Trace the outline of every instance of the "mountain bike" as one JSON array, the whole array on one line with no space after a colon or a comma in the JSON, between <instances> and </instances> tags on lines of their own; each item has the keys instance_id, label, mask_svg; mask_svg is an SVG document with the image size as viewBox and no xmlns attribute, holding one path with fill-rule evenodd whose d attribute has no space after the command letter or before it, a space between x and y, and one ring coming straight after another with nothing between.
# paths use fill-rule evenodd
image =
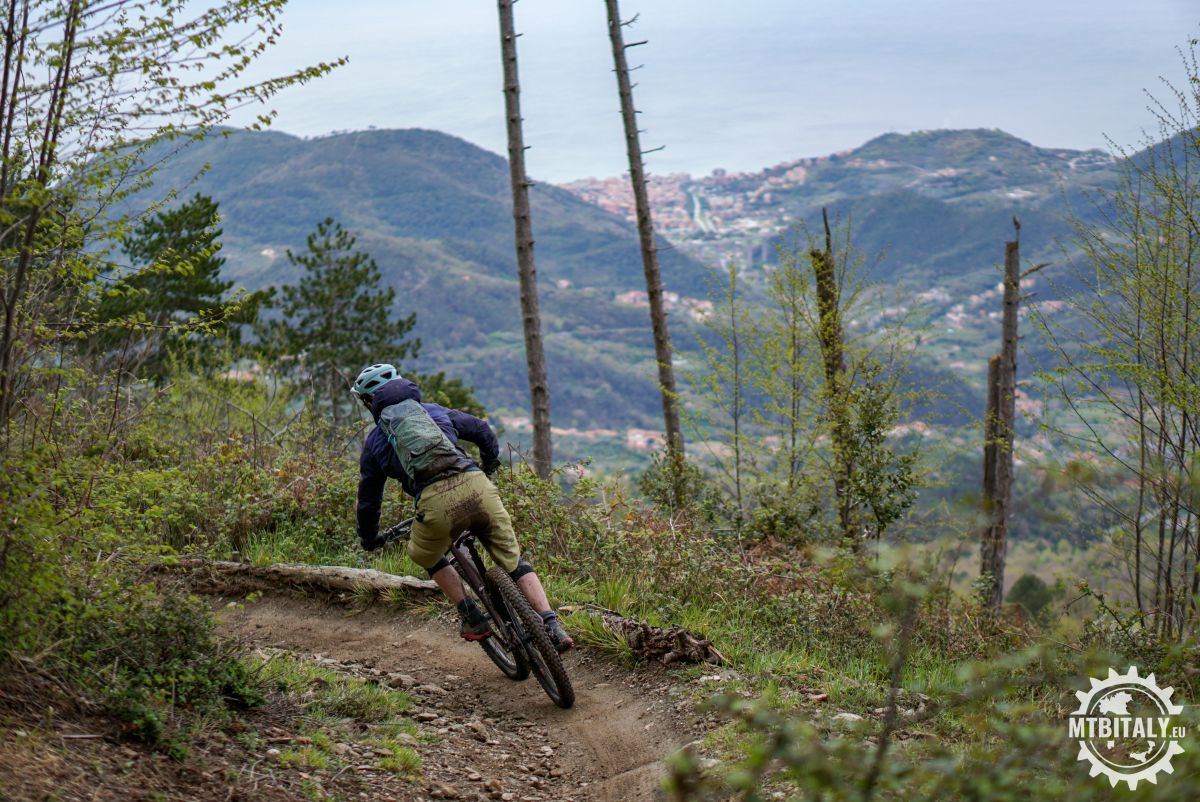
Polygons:
<instances>
[{"instance_id":1,"label":"mountain bike","mask_svg":"<svg viewBox=\"0 0 1200 802\"><path fill-rule=\"evenodd\" d=\"M526 680L531 671L552 701L561 708L570 708L575 702L574 690L560 656L550 639L541 616L534 610L508 573L498 566L486 568L477 547L477 537L469 530L464 530L454 539L446 555L447 560L461 578L469 593L473 594L489 619L493 634L479 642L486 654L506 676L515 681ZM383 532L385 543L403 542L409 539L414 518L409 518Z\"/></svg>"}]
</instances>

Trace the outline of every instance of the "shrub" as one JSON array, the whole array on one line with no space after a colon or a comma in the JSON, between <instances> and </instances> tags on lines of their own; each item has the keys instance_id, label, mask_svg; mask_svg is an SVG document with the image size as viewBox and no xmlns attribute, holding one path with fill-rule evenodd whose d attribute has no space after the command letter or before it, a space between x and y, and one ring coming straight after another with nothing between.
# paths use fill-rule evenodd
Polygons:
<instances>
[{"instance_id":1,"label":"shrub","mask_svg":"<svg viewBox=\"0 0 1200 802\"><path fill-rule=\"evenodd\" d=\"M686 460L675 460L666 450L652 454L651 463L636 479L637 488L654 507L668 514L683 513L696 520L712 523L720 512L720 499L718 491L705 476L702 470Z\"/></svg>"},{"instance_id":2,"label":"shrub","mask_svg":"<svg viewBox=\"0 0 1200 802\"><path fill-rule=\"evenodd\" d=\"M73 597L52 614L58 618L66 646L56 658L63 672L99 702L106 711L124 723L124 731L133 738L153 744L162 741L167 732L166 721L180 711L222 715L228 707L252 707L264 701L235 652L216 639L210 610L204 601L174 588L128 582L132 577L113 577L88 597Z\"/></svg>"},{"instance_id":3,"label":"shrub","mask_svg":"<svg viewBox=\"0 0 1200 802\"><path fill-rule=\"evenodd\" d=\"M57 537L54 512L50 494L46 489L45 462L34 454L21 461L10 460L0 464L0 509L4 510L4 524L0 528L0 665L17 655L37 653L49 643L44 636L44 620L40 610L62 593L63 575L59 570L54 548Z\"/></svg>"},{"instance_id":4,"label":"shrub","mask_svg":"<svg viewBox=\"0 0 1200 802\"><path fill-rule=\"evenodd\" d=\"M1030 618L1038 619L1053 599L1053 593L1047 584L1035 574L1024 574L1014 583L1007 596L1007 601L1018 605L1023 608Z\"/></svg>"},{"instance_id":5,"label":"shrub","mask_svg":"<svg viewBox=\"0 0 1200 802\"><path fill-rule=\"evenodd\" d=\"M705 770L694 752L686 749L671 760L668 787L680 802L707 800L785 798L856 802L889 799L1023 800L1033 792L1038 800L1094 802L1116 798L1105 777L1087 778L1087 768L1078 762L1079 742L1069 740L1065 717L1031 702L1027 691L1030 681L1069 696L1068 688L1098 670L1081 660L1042 652L976 666L967 687L943 694L944 703L969 727L967 742L929 738L910 740L914 730L928 728L928 723L910 722L898 707L884 714L884 723L870 720L843 726L828 718L785 715L767 704L724 696L714 697L711 707L731 718L740 748L722 765ZM1142 783L1131 798L1159 800L1192 799L1200 788L1200 756L1193 749L1174 757L1174 773L1154 785ZM1194 728L1197 717L1185 710L1186 725ZM886 715L896 715L897 726L888 730Z\"/></svg>"},{"instance_id":6,"label":"shrub","mask_svg":"<svg viewBox=\"0 0 1200 802\"><path fill-rule=\"evenodd\" d=\"M116 717L127 736L150 743L167 745L175 755L183 749L172 740L183 713L224 714L228 706L249 706L261 700L233 651L216 638L208 604L176 587L149 581L139 568L142 560L162 554L163 523L176 513L169 501L150 491L155 481L141 475L123 483L116 480L117 468L101 465L85 454L59 451L52 458L36 450L9 459L0 481L0 497L8 524L0 538L0 680L13 661L36 664L39 674L54 676L59 688L72 688L75 697ZM171 474L161 483L185 496L182 480ZM79 474L92 475L85 493L80 490Z\"/></svg>"}]
</instances>

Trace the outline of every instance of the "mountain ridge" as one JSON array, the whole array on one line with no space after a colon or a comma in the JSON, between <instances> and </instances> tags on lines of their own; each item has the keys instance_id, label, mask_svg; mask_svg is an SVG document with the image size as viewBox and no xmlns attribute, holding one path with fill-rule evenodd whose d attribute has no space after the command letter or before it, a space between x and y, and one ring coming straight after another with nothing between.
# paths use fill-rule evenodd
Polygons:
<instances>
[{"instance_id":1,"label":"mountain ridge","mask_svg":"<svg viewBox=\"0 0 1200 802\"><path fill-rule=\"evenodd\" d=\"M1116 159L1102 151L1041 148L1001 131L976 129L881 135L845 152L782 163L751 174L652 177L651 188L666 290L678 296L670 326L681 360L695 355L697 300L706 294L708 269L734 257L752 276L772 262L783 233L799 224L816 231L821 207L853 225L855 244L874 269L869 279L929 301L932 320L947 316L941 363L974 365L985 353L996 327L982 306L974 323L961 298L986 298L1014 213L1022 217L1024 255L1032 259L1055 251L1070 234L1069 201L1094 189L1114 186ZM284 253L299 249L317 221L331 215L359 237L359 245L377 258L385 282L398 290L397 314L418 313L417 330L426 346L414 369L447 371L472 383L489 408L512 418L525 413L527 394L513 240L507 160L456 137L427 129L357 131L307 139L277 132L234 132L203 140L166 164L157 181L183 187L206 163L213 166L191 186L221 202L228 277L250 288L296 280ZM626 179L612 178L559 187L538 183L531 188L537 258L554 425L584 429L657 428L661 414L648 316L636 291L645 291L642 267ZM930 365L926 374L951 385L961 405L973 400L978 377Z\"/></svg>"},{"instance_id":2,"label":"mountain ridge","mask_svg":"<svg viewBox=\"0 0 1200 802\"><path fill-rule=\"evenodd\" d=\"M731 257L744 262L770 262L770 250L760 246L776 242L779 234L790 226L811 220L823 206L850 210L870 196L905 192L953 204L968 204L995 213L996 219L1008 221L1014 213L1040 214L1044 210L1062 216L1064 199L1095 188L1113 186L1117 158L1103 151L1040 147L998 129L938 129L904 134L887 132L857 147L824 156L799 158L747 173L728 173L720 169L700 178L681 173L651 177L651 193L661 233L679 247L705 261L718 262ZM583 198L627 219L632 219L632 199L622 178L576 180L563 186ZM1045 220L1047 229L1062 233L1061 221Z\"/></svg>"}]
</instances>

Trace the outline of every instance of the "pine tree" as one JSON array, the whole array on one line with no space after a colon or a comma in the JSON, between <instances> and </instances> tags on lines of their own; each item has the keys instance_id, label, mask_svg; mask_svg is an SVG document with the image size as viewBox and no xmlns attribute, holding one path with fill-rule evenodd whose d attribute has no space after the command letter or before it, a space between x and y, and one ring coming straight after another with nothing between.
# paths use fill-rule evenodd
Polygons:
<instances>
[{"instance_id":1,"label":"pine tree","mask_svg":"<svg viewBox=\"0 0 1200 802\"><path fill-rule=\"evenodd\" d=\"M372 256L355 248L356 239L331 218L325 218L307 238L306 250L299 254L287 251L288 262L305 270L298 284L281 288L280 297L281 320L272 322L267 340L278 356L294 359L297 374L310 384L314 408L328 410L335 430L348 401L347 392L354 373L365 364L386 360L395 363L418 354L420 339L403 340L415 325L416 314L394 319L395 289L380 289L381 274Z\"/></svg>"},{"instance_id":2,"label":"pine tree","mask_svg":"<svg viewBox=\"0 0 1200 802\"><path fill-rule=\"evenodd\" d=\"M90 348L101 353L106 362L118 362L123 370L160 381L166 374L171 353L185 347L202 364L217 364L212 356L218 346L240 343L240 324L253 321L266 294L260 293L230 297L233 282L221 280L222 265L218 203L198 193L191 201L144 220L134 232L121 240L121 249L130 262L126 270L100 299L95 312L101 331L89 343Z\"/></svg>"}]
</instances>

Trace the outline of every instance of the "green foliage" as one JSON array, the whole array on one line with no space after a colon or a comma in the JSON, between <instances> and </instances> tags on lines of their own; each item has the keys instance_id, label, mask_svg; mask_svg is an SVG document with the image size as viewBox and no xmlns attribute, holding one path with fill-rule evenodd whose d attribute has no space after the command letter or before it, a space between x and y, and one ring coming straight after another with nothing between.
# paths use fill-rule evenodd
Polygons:
<instances>
[{"instance_id":1,"label":"green foliage","mask_svg":"<svg viewBox=\"0 0 1200 802\"><path fill-rule=\"evenodd\" d=\"M411 699L405 694L390 690L377 684L359 681L339 684L314 706L314 711L331 716L349 718L364 722L374 722L388 719L411 708Z\"/></svg>"},{"instance_id":2,"label":"green foliage","mask_svg":"<svg viewBox=\"0 0 1200 802\"><path fill-rule=\"evenodd\" d=\"M162 382L167 375L171 350L184 348L209 369L224 364L222 348L240 344L240 325L253 323L267 292L229 298L233 282L222 280L221 233L216 202L198 193L193 199L177 207L142 220L135 231L122 238L122 248L131 263L119 270L112 269L114 282L100 297L94 313L99 332L87 341L85 347L133 374Z\"/></svg>"},{"instance_id":3,"label":"green foliage","mask_svg":"<svg viewBox=\"0 0 1200 802\"><path fill-rule=\"evenodd\" d=\"M1049 586L1039 577L1033 574L1024 574L1013 584L1008 593L1006 599L1009 603L1017 604L1032 618L1038 618L1055 597Z\"/></svg>"},{"instance_id":4,"label":"green foliage","mask_svg":"<svg viewBox=\"0 0 1200 802\"><path fill-rule=\"evenodd\" d=\"M398 746L391 750L394 754L383 757L376 762L377 767L399 774L416 778L421 775L423 764L420 754L410 747Z\"/></svg>"},{"instance_id":5,"label":"green foliage","mask_svg":"<svg viewBox=\"0 0 1200 802\"><path fill-rule=\"evenodd\" d=\"M680 800L798 798L837 800L908 799L1024 799L1031 787L1050 800L1111 799L1111 787L1103 778L1089 779L1078 759L1078 742L1069 740L1066 713L1076 705L1072 690L1086 687L1086 677L1104 676L1109 667L1134 664L1157 671L1160 685L1175 684L1178 697L1199 690L1194 668L1195 650L1153 653L1130 647L1134 620L1112 616L1124 639L1086 637L1069 643L1035 643L1028 633L1017 638L994 626L977 641L985 649L966 656L955 647L967 629L991 618L947 596L936 575L909 568L872 575L846 555L827 568L845 587L869 588L871 631L847 630L842 639L855 639L887 661L886 674L860 677L852 694L841 688L824 661L818 677L837 707L810 705L806 690L788 693L785 685L773 684L755 701L727 692L711 698L711 707L729 718L721 733L721 764L704 768L691 748L674 756L669 787ZM1172 799L1195 790L1195 776L1177 762L1170 784L1140 785L1137 798ZM958 659L950 671L934 672L921 665L931 652ZM847 708L861 712L858 720L842 721L832 711ZM844 682L852 665L845 657L836 664ZM1198 718L1190 711L1182 723L1193 728ZM1198 763L1194 755L1183 760L1187 767ZM1102 623L1111 610L1087 623Z\"/></svg>"},{"instance_id":6,"label":"green foliage","mask_svg":"<svg viewBox=\"0 0 1200 802\"><path fill-rule=\"evenodd\" d=\"M380 288L380 270L368 253L356 249L356 239L331 218L324 219L308 237L306 251L297 254L288 249L287 260L304 271L297 284L284 286L278 295L282 319L272 321L263 333L270 352L285 365L291 359L296 377L309 386L315 408L332 413L335 429L348 402L349 378L363 365L386 360L396 364L419 353L420 340L403 340L416 323L415 313L405 318L394 319L396 292L394 287Z\"/></svg>"},{"instance_id":7,"label":"green foliage","mask_svg":"<svg viewBox=\"0 0 1200 802\"><path fill-rule=\"evenodd\" d=\"M138 377L165 379L170 369L165 337L236 340L234 307L223 297L231 284L221 279L214 202L200 197L137 225L114 207L148 185L155 164L135 165L148 149L176 138L198 138L235 108L323 74L334 65L322 64L279 78L258 76L247 84L247 71L276 38L282 3L229 0L201 9L173 0L56 3L24 2L21 20L6 18L5 87L0 96L0 119L7 121L0 150L0 281L7 321L0 336L0 495L6 521L0 536L0 678L38 677L29 701L87 710L107 712L121 722L125 735L161 746L173 758L187 755L185 730L193 719L222 720L232 708L262 701L231 648L218 641L208 604L172 586L149 580L145 563L159 561L204 525L193 518L204 504L216 505L217 488L192 510L178 500L196 501L187 471L198 454L168 410L157 430L146 426L145 414L163 394L137 383ZM109 249L120 242L133 265L114 269ZM236 495L219 502L226 511L238 503ZM193 351L190 362L216 367Z\"/></svg>"},{"instance_id":8,"label":"green foliage","mask_svg":"<svg viewBox=\"0 0 1200 802\"><path fill-rule=\"evenodd\" d=\"M865 288L856 278L858 264L846 225L827 254L803 236L795 236L779 246L779 262L755 288L734 264L712 282L714 310L705 320L709 333L699 341L704 361L688 378L698 397L691 412L697 435L727 501L729 519L750 534L793 542L836 538L854 545L864 536L879 538L913 506L921 476L915 447L894 435L906 411L929 392L903 389L908 371L905 335L897 328L883 326L867 334L855 334L837 322L861 313ZM826 258L833 260L833 273L821 272Z\"/></svg>"},{"instance_id":9,"label":"green foliage","mask_svg":"<svg viewBox=\"0 0 1200 802\"><path fill-rule=\"evenodd\" d=\"M851 419L848 442L848 462L852 467L848 490L852 506L860 510L866 536L880 539L889 527L903 516L915 502L919 480L916 452L902 453L889 439L900 417L895 384L882 379L874 366L865 366L863 381L851 389L849 404Z\"/></svg>"},{"instance_id":10,"label":"green foliage","mask_svg":"<svg viewBox=\"0 0 1200 802\"><path fill-rule=\"evenodd\" d=\"M873 719L843 725L826 717L790 716L766 699L754 702L719 694L711 706L730 718L738 742L729 762L705 772L693 751L678 753L671 762L669 788L678 799L690 802L732 798L749 802L772 798L794 798L865 802L876 799L936 799L1025 800L1033 788L1039 800L1112 800L1115 792L1105 777L1088 778L1088 767L1078 761L1079 744L1068 737L1068 727L1057 701L1085 683L1083 677L1104 675L1097 658L1068 660L1045 651L1022 654L987 665L972 666L957 689L938 689L933 699L967 726L962 739L943 739L929 734L930 717L906 707L914 700L911 694L898 695ZM1196 772L1200 759L1193 749L1174 758L1174 774L1160 776L1157 784L1141 783L1135 792L1120 791L1131 799L1170 800L1192 796L1200 789ZM1181 721L1191 732L1198 720L1190 710Z\"/></svg>"},{"instance_id":11,"label":"green foliage","mask_svg":"<svg viewBox=\"0 0 1200 802\"><path fill-rule=\"evenodd\" d=\"M556 488L519 472L502 474L502 492L512 500L518 532L535 534L524 542L556 600L581 603L566 623L580 641L633 662L632 650L585 607L587 602L663 626L680 625L714 640L741 677L720 707L736 719L723 765L700 772L698 761L679 768L674 781L681 799L726 798L731 792L744 799L795 798L861 799L874 756L862 738L879 733L880 715L860 726L834 722L821 711L850 710L866 715L888 704L889 686L900 676L896 701L903 718L873 780L878 798L989 798L988 787L1015 793L1050 782L1065 795L1077 751L1062 743L1066 729L1057 712L1063 695L1082 674L1062 656L1033 659L1024 650L1038 641L1037 631L986 614L980 605L950 591L941 567L935 564L879 569L842 550L811 550L763 542L746 549L735 531L707 531L645 510L607 489L579 485L570 500L559 501ZM1173 658L1138 650L1127 657L1167 673L1186 695L1197 684L1184 652ZM1090 639L1071 641L1072 647L1116 647L1089 623ZM753 708L741 699L775 689ZM816 688L828 699L817 705L806 702ZM581 491L593 502L581 507Z\"/></svg>"},{"instance_id":12,"label":"green foliage","mask_svg":"<svg viewBox=\"0 0 1200 802\"><path fill-rule=\"evenodd\" d=\"M821 327L813 306L813 276L803 244L795 241L777 248L778 264L766 277L764 290L764 314L757 318L749 348L751 359L750 381L757 395L753 416L763 436L776 444L770 448L769 469L776 484L781 483L790 492L796 491L802 483L803 474L813 464L814 452L813 433L817 427L821 409L816 402L821 393L820 346L815 337Z\"/></svg>"},{"instance_id":13,"label":"green foliage","mask_svg":"<svg viewBox=\"0 0 1200 802\"><path fill-rule=\"evenodd\" d=\"M838 551L829 556L805 546L802 537L751 540L736 528L710 530L702 520L646 508L610 486L600 486L586 479L577 481L566 500L556 482L541 482L523 467L499 473L499 489L525 549L558 600L596 604L661 626L682 625L713 639L738 666L776 656L781 675L803 673L806 661L838 667L854 661L865 681L875 682L886 675L886 655L872 640L873 627L887 617L880 600L895 576ZM955 597L930 567L921 580L938 588L921 599L913 637L921 671L945 665L946 661L993 654L1025 643L1026 633L979 616L976 607ZM576 613L568 624L590 643L622 654L627 650L595 619Z\"/></svg>"},{"instance_id":14,"label":"green foliage","mask_svg":"<svg viewBox=\"0 0 1200 802\"><path fill-rule=\"evenodd\" d=\"M98 377L62 372L69 389L41 397L38 416L21 432L42 445L8 457L0 481L0 495L9 524L0 535L0 674L31 659L73 693L121 721L124 733L181 755L187 723L199 717L220 721L230 709L258 702L256 686L233 651L216 638L208 605L169 586L148 581L143 566L168 560L175 550L228 556L269 532L298 556L325 556L331 542L352 541L345 511L353 508L354 476L350 458L312 447L287 393L272 379L251 382L200 376L180 377L167 387L121 402L125 423L114 428L110 391L93 392ZM402 700L370 690L351 689L331 707L383 717L404 708Z\"/></svg>"},{"instance_id":15,"label":"green foliage","mask_svg":"<svg viewBox=\"0 0 1200 802\"><path fill-rule=\"evenodd\" d=\"M6 534L0 571L8 592L0 600L0 674L8 663L35 656L85 698L123 723L123 731L130 737L153 744L169 743L174 734L176 711L188 710L205 715L223 715L228 706L250 706L263 701L235 654L216 640L208 604L175 588L150 583L126 562L94 561L94 538L65 537L55 526L57 515L47 506L25 503L6 508L16 513ZM57 540L57 549L29 552L48 536ZM20 489L8 480L0 485L6 494Z\"/></svg>"},{"instance_id":16,"label":"green foliage","mask_svg":"<svg viewBox=\"0 0 1200 802\"><path fill-rule=\"evenodd\" d=\"M478 417L486 417L486 410L475 395L474 390L459 378L448 378L443 372L427 374L417 373L409 376L421 389L423 402L434 403L450 408L458 409Z\"/></svg>"},{"instance_id":17,"label":"green foliage","mask_svg":"<svg viewBox=\"0 0 1200 802\"><path fill-rule=\"evenodd\" d=\"M652 454L651 463L636 479L636 486L643 496L657 508L668 513L686 513L696 520L706 520L710 522L715 519L720 502L718 493L701 469L685 459L676 459L667 449Z\"/></svg>"},{"instance_id":18,"label":"green foliage","mask_svg":"<svg viewBox=\"0 0 1200 802\"><path fill-rule=\"evenodd\" d=\"M51 494L45 487L44 460L31 455L22 461L11 457L0 464L3 475L0 479L0 505L5 511L6 524L0 531L0 664L18 654L36 653L46 642L44 626L36 612L41 604L62 595L64 581L55 547L57 529Z\"/></svg>"},{"instance_id":19,"label":"green foliage","mask_svg":"<svg viewBox=\"0 0 1200 802\"><path fill-rule=\"evenodd\" d=\"M817 481L795 481L791 492L781 492L777 482L758 482L750 492L755 504L746 525L747 534L754 538L772 540L801 547L808 543L823 540L828 531L827 516L824 511L829 503L827 488L823 488Z\"/></svg>"},{"instance_id":20,"label":"green foliage","mask_svg":"<svg viewBox=\"0 0 1200 802\"><path fill-rule=\"evenodd\" d=\"M1200 498L1200 438L1194 437L1200 412L1200 385L1194 367L1200 354L1200 240L1196 235L1200 204L1196 168L1200 161L1200 69L1195 41L1183 60L1188 82L1184 88L1168 87L1169 101L1150 106L1157 117L1159 141L1139 153L1121 153L1119 185L1092 200L1106 212L1098 223L1076 220L1076 241L1084 256L1069 267L1071 292L1064 297L1067 315L1039 319L1050 345L1055 365L1041 376L1051 394L1061 400L1066 413L1053 430L1071 450L1085 450L1088 464L1067 471L1084 503L1102 511L1109 525L1104 533L1123 554L1135 604L1165 638L1195 637L1200 630L1195 596L1200 584L1187 555L1200 551L1200 531L1192 525Z\"/></svg>"},{"instance_id":21,"label":"green foliage","mask_svg":"<svg viewBox=\"0 0 1200 802\"><path fill-rule=\"evenodd\" d=\"M278 757L279 764L284 767L304 769L326 769L330 767L331 760L327 752L311 747L302 747L283 750Z\"/></svg>"},{"instance_id":22,"label":"green foliage","mask_svg":"<svg viewBox=\"0 0 1200 802\"><path fill-rule=\"evenodd\" d=\"M90 598L73 600L80 607L68 606L63 624L70 657L76 668L83 667L89 691L99 696L106 712L124 722L128 736L153 744L162 741L169 721L177 708L204 713L223 713L227 705L246 707L262 704L263 698L235 654L217 643L207 603L172 589L159 589L147 584L106 588Z\"/></svg>"},{"instance_id":23,"label":"green foliage","mask_svg":"<svg viewBox=\"0 0 1200 802\"><path fill-rule=\"evenodd\" d=\"M129 218L113 209L133 191L147 186L157 164L138 164L148 148L179 138L198 138L235 108L269 98L284 87L324 75L334 64L303 68L288 76L248 79L248 70L276 39L282 3L226 0L199 11L175 0L114 0L100 11L86 3L29 2L22 5L21 25L13 17L7 26L4 73L12 78L0 95L0 119L7 121L0 149L0 275L8 322L0 333L0 423L9 424L31 367L92 328L79 315L82 300L104 293L96 282L106 243L118 241L129 231ZM272 112L260 114L257 125L269 124Z\"/></svg>"},{"instance_id":24,"label":"green foliage","mask_svg":"<svg viewBox=\"0 0 1200 802\"><path fill-rule=\"evenodd\" d=\"M600 541L603 521L588 501L597 484L583 476L575 483L573 495L564 502L560 486L553 480L541 480L524 463L519 463L511 469L499 471L496 480L501 498L512 519L522 546L536 553L551 555L565 555ZM570 468L557 468L552 479L564 477Z\"/></svg>"}]
</instances>

